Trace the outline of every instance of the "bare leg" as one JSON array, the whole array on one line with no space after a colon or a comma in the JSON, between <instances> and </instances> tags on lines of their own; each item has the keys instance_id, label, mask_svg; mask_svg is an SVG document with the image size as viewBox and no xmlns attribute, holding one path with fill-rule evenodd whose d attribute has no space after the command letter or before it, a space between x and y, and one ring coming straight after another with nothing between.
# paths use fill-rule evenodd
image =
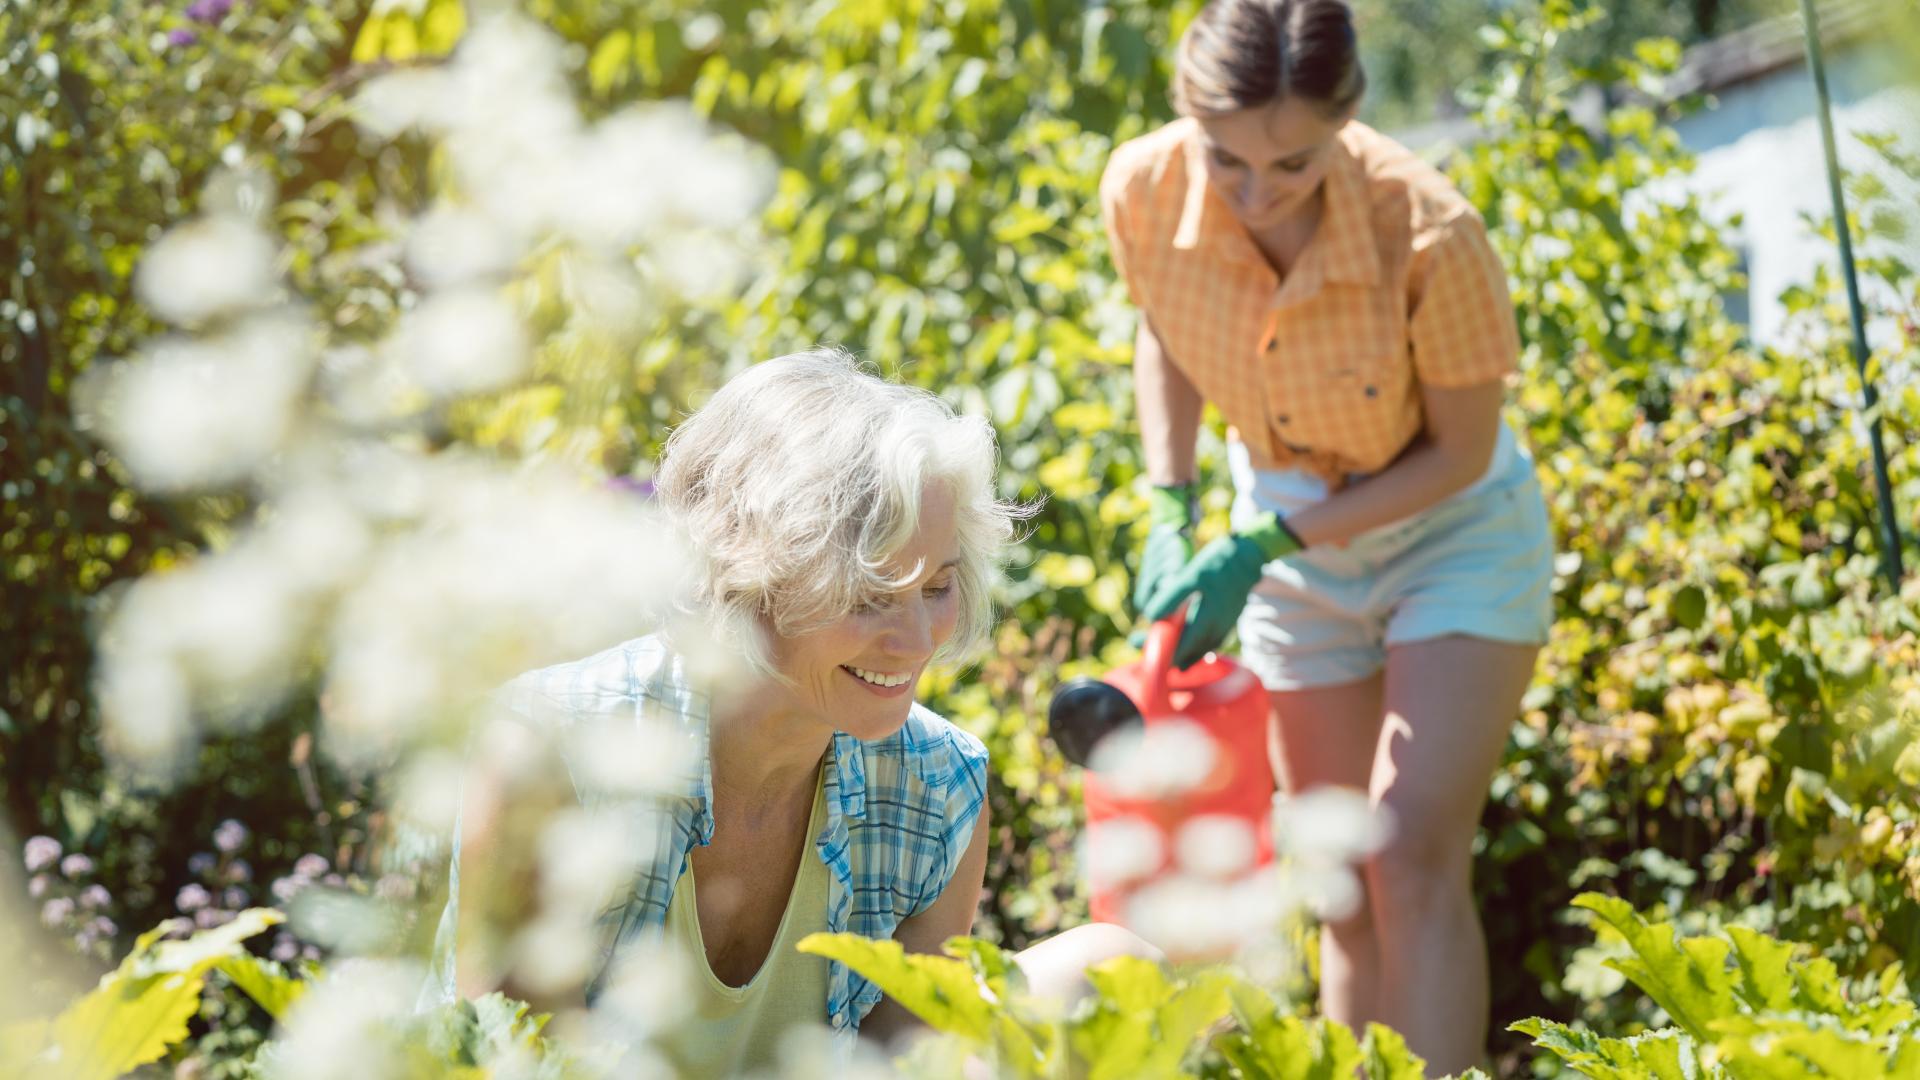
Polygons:
<instances>
[{"instance_id":1,"label":"bare leg","mask_svg":"<svg viewBox=\"0 0 1920 1080\"><path fill-rule=\"evenodd\" d=\"M1366 889L1379 960L1375 1018L1399 1031L1435 1074L1460 1072L1482 1060L1488 1019L1488 966L1483 930L1471 894L1471 845L1487 795L1488 783L1506 743L1518 703L1532 675L1537 648L1452 636L1390 648L1386 677L1386 721L1373 771L1372 796L1392 813L1397 827L1392 843L1365 866Z\"/></svg>"},{"instance_id":2,"label":"bare leg","mask_svg":"<svg viewBox=\"0 0 1920 1080\"><path fill-rule=\"evenodd\" d=\"M1293 795L1327 784L1367 791L1382 727L1383 677L1377 674L1359 681L1328 687L1270 693L1270 748L1277 780L1282 790ZM1328 1017L1357 1028L1378 1015L1375 1002L1380 964L1377 940L1366 903L1353 917L1325 927L1321 936L1320 990L1322 1010Z\"/></svg>"}]
</instances>

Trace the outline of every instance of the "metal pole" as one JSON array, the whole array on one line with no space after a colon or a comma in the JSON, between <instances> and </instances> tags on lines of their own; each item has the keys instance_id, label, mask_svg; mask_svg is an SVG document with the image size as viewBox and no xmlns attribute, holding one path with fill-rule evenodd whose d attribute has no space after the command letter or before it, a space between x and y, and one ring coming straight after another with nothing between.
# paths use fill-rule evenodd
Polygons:
<instances>
[{"instance_id":1,"label":"metal pole","mask_svg":"<svg viewBox=\"0 0 1920 1080\"><path fill-rule=\"evenodd\" d=\"M1883 568L1891 589L1897 594L1904 575L1900 534L1879 417L1874 411L1880 399L1868 369L1870 354L1865 335L1863 307L1860 298L1833 126L1817 16L1812 0L1799 0L1805 24L1808 62L1815 88L1842 272L1850 309L1853 353L1863 389L1864 404L1883 531Z\"/></svg>"}]
</instances>

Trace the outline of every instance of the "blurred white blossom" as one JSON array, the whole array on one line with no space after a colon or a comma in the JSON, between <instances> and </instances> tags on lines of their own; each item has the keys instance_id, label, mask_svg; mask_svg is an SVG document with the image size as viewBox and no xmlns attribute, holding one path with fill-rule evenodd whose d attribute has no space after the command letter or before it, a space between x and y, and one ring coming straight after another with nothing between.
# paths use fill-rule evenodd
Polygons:
<instances>
[{"instance_id":1,"label":"blurred white blossom","mask_svg":"<svg viewBox=\"0 0 1920 1080\"><path fill-rule=\"evenodd\" d=\"M657 1033L672 1029L691 1014L696 974L693 958L683 949L660 934L649 935L620 950L593 1007L591 1023L598 1040L637 1043Z\"/></svg>"},{"instance_id":2,"label":"blurred white blossom","mask_svg":"<svg viewBox=\"0 0 1920 1080\"><path fill-rule=\"evenodd\" d=\"M699 747L684 731L664 723L635 719L630 713L574 722L563 735L568 761L573 762L576 779L593 790L619 796L636 797L673 792L698 760Z\"/></svg>"},{"instance_id":3,"label":"blurred white blossom","mask_svg":"<svg viewBox=\"0 0 1920 1080\"><path fill-rule=\"evenodd\" d=\"M425 971L416 964L390 960L348 959L332 963L287 1012L276 1052L266 1059L265 1074L273 1080L380 1080L408 1075L404 1060L396 1053L386 1024L409 1012Z\"/></svg>"},{"instance_id":4,"label":"blurred white blossom","mask_svg":"<svg viewBox=\"0 0 1920 1080\"><path fill-rule=\"evenodd\" d=\"M427 286L433 288L470 284L476 279L492 278L513 269L526 240L509 235L498 223L473 209L447 204L435 208L415 221L407 240L405 260L409 270Z\"/></svg>"},{"instance_id":5,"label":"blurred white blossom","mask_svg":"<svg viewBox=\"0 0 1920 1080\"><path fill-rule=\"evenodd\" d=\"M245 165L236 167L220 167L210 176L201 192L200 205L203 213L211 217L262 224L268 221L274 208L277 194L275 182L263 169Z\"/></svg>"},{"instance_id":6,"label":"blurred white blossom","mask_svg":"<svg viewBox=\"0 0 1920 1080\"><path fill-rule=\"evenodd\" d=\"M523 237L554 232L583 247L620 251L685 228L734 228L746 222L771 193L775 172L767 156L742 143L721 141L707 122L684 104L653 103L634 107L589 126L579 115L565 82L563 53L556 39L513 15L497 14L478 20L448 64L435 69L396 72L370 81L355 98L360 123L382 137L413 129L437 137L448 153L461 188L488 219Z\"/></svg>"},{"instance_id":7,"label":"blurred white blossom","mask_svg":"<svg viewBox=\"0 0 1920 1080\"><path fill-rule=\"evenodd\" d=\"M1257 843L1254 830L1244 819L1228 815L1210 814L1196 817L1184 823L1174 839L1175 860L1185 871L1202 876L1222 879L1237 876L1253 866L1257 851Z\"/></svg>"},{"instance_id":8,"label":"blurred white blossom","mask_svg":"<svg viewBox=\"0 0 1920 1080\"><path fill-rule=\"evenodd\" d=\"M598 958L599 951L587 925L569 913L545 911L530 924L520 928L514 940L513 972L516 982L537 993L557 994L573 990L585 984Z\"/></svg>"},{"instance_id":9,"label":"blurred white blossom","mask_svg":"<svg viewBox=\"0 0 1920 1080\"><path fill-rule=\"evenodd\" d=\"M1089 765L1109 791L1124 799L1163 799L1196 789L1211 777L1219 751L1214 740L1201 725L1183 719L1167 718L1142 726L1117 731L1102 740L1095 748Z\"/></svg>"},{"instance_id":10,"label":"blurred white blossom","mask_svg":"<svg viewBox=\"0 0 1920 1080\"><path fill-rule=\"evenodd\" d=\"M1389 811L1372 803L1363 791L1331 785L1315 788L1294 797L1277 796L1274 802L1274 834L1277 850L1291 857L1305 861L1346 863L1362 859L1380 851L1392 837L1393 822Z\"/></svg>"},{"instance_id":11,"label":"blurred white blossom","mask_svg":"<svg viewBox=\"0 0 1920 1080\"><path fill-rule=\"evenodd\" d=\"M413 826L438 834L451 834L462 808L467 765L459 754L447 749L428 749L416 754L402 766L396 786L395 811L399 817Z\"/></svg>"},{"instance_id":12,"label":"blurred white blossom","mask_svg":"<svg viewBox=\"0 0 1920 1080\"><path fill-rule=\"evenodd\" d=\"M85 423L99 430L145 488L160 492L193 491L246 481L281 446L295 422L299 398L308 384L314 361L314 332L307 320L285 309L254 314L214 337L161 339L142 356L121 364L99 366L90 373L80 395Z\"/></svg>"},{"instance_id":13,"label":"blurred white blossom","mask_svg":"<svg viewBox=\"0 0 1920 1080\"><path fill-rule=\"evenodd\" d=\"M384 348L390 352L393 361L426 395L439 400L498 389L520 378L527 368L529 343L520 319L500 296L484 289L466 288L431 295L403 318Z\"/></svg>"},{"instance_id":14,"label":"blurred white blossom","mask_svg":"<svg viewBox=\"0 0 1920 1080\"><path fill-rule=\"evenodd\" d=\"M1283 880L1289 902L1304 907L1322 920L1339 920L1354 914L1364 899L1364 891L1353 865L1381 851L1392 838L1393 824L1389 810L1373 804L1364 791L1336 786L1322 786L1293 797L1279 796L1275 798L1273 824L1276 850L1287 858Z\"/></svg>"},{"instance_id":15,"label":"blurred white blossom","mask_svg":"<svg viewBox=\"0 0 1920 1080\"><path fill-rule=\"evenodd\" d=\"M652 855L625 826L625 816L577 809L555 813L547 819L540 841L540 889L544 906L588 916L606 906L622 884L631 880L641 861Z\"/></svg>"},{"instance_id":16,"label":"blurred white blossom","mask_svg":"<svg viewBox=\"0 0 1920 1080\"><path fill-rule=\"evenodd\" d=\"M1358 874L1346 863L1301 861L1289 864L1282 875L1283 895L1289 905L1303 908L1322 921L1339 921L1355 914L1365 897Z\"/></svg>"},{"instance_id":17,"label":"blurred white blossom","mask_svg":"<svg viewBox=\"0 0 1920 1080\"><path fill-rule=\"evenodd\" d=\"M1091 886L1096 889L1110 889L1148 876L1158 871L1166 859L1165 843L1158 828L1142 818L1122 816L1102 821L1085 831L1085 849L1081 864Z\"/></svg>"},{"instance_id":18,"label":"blurred white blossom","mask_svg":"<svg viewBox=\"0 0 1920 1080\"><path fill-rule=\"evenodd\" d=\"M134 275L135 295L164 320L182 325L198 323L217 316L268 304L276 287L273 274L274 244L267 234L243 217L215 214L177 226L147 249Z\"/></svg>"},{"instance_id":19,"label":"blurred white blossom","mask_svg":"<svg viewBox=\"0 0 1920 1080\"><path fill-rule=\"evenodd\" d=\"M1223 959L1249 943L1271 935L1288 913L1288 895L1273 874L1252 874L1230 882L1192 874L1174 873L1145 884L1126 901L1127 924L1142 937L1165 951L1169 959L1179 962Z\"/></svg>"},{"instance_id":20,"label":"blurred white blossom","mask_svg":"<svg viewBox=\"0 0 1920 1080\"><path fill-rule=\"evenodd\" d=\"M329 887L308 887L296 893L289 904L289 919L291 927L299 938L347 956L369 956L388 952L400 944L405 927L401 908L392 901Z\"/></svg>"},{"instance_id":21,"label":"blurred white blossom","mask_svg":"<svg viewBox=\"0 0 1920 1080\"><path fill-rule=\"evenodd\" d=\"M583 487L562 472L539 472L515 477L452 459L415 464L412 477L389 477L387 513L417 513L417 527L384 543L367 574L343 598L333 623L327 689L333 707L328 728L331 749L344 760L366 765L465 711L485 692L524 670L588 653L657 627L683 576L684 558L652 509L610 493Z\"/></svg>"}]
</instances>

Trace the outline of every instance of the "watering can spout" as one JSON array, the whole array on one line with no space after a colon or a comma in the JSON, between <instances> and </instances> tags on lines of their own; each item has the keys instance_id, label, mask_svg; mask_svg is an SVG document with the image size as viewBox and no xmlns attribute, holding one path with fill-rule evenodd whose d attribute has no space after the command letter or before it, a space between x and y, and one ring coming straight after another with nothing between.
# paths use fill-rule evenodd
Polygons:
<instances>
[{"instance_id":1,"label":"watering can spout","mask_svg":"<svg viewBox=\"0 0 1920 1080\"><path fill-rule=\"evenodd\" d=\"M1149 631L1145 653L1139 665L1142 676L1139 702L1113 683L1080 675L1061 684L1051 699L1048 712L1048 729L1065 759L1083 768L1090 767L1096 745L1118 731L1139 728L1143 723L1143 708L1159 715L1172 711L1167 692L1168 663L1184 625L1183 613L1178 613L1153 625Z\"/></svg>"}]
</instances>

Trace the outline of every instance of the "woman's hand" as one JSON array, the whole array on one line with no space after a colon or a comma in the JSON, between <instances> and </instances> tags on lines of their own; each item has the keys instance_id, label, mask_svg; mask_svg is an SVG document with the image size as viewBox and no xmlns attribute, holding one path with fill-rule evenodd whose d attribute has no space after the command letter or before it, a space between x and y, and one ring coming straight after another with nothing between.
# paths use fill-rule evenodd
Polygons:
<instances>
[{"instance_id":1,"label":"woman's hand","mask_svg":"<svg viewBox=\"0 0 1920 1080\"><path fill-rule=\"evenodd\" d=\"M1415 515L1471 485L1486 471L1499 438L1500 412L1505 396L1504 380L1496 380L1458 388L1422 387L1425 423L1420 439L1380 473L1340 490L1320 502L1289 514L1287 522L1307 547L1338 545L1370 530Z\"/></svg>"},{"instance_id":2,"label":"woman's hand","mask_svg":"<svg viewBox=\"0 0 1920 1080\"><path fill-rule=\"evenodd\" d=\"M1168 577L1183 568L1193 556L1193 547L1186 530L1192 525L1192 485L1157 485L1149 492L1149 517L1153 524L1138 564L1133 593L1133 607L1137 614L1147 609L1159 587Z\"/></svg>"},{"instance_id":3,"label":"woman's hand","mask_svg":"<svg viewBox=\"0 0 1920 1080\"><path fill-rule=\"evenodd\" d=\"M1170 615L1191 596L1197 599L1188 612L1173 658L1174 667L1186 669L1223 644L1262 576L1266 563L1301 550L1299 539L1277 514L1265 513L1254 525L1213 541L1159 589L1143 615L1152 622Z\"/></svg>"}]
</instances>

